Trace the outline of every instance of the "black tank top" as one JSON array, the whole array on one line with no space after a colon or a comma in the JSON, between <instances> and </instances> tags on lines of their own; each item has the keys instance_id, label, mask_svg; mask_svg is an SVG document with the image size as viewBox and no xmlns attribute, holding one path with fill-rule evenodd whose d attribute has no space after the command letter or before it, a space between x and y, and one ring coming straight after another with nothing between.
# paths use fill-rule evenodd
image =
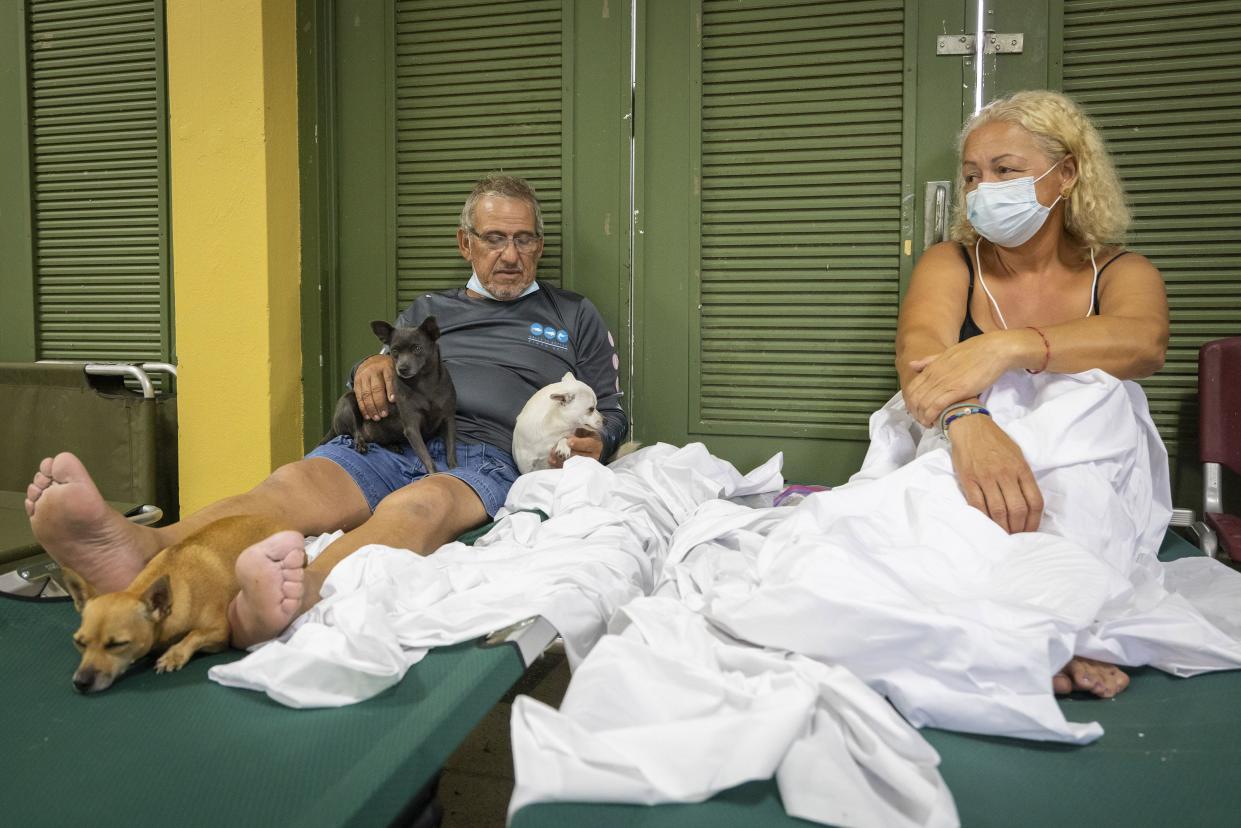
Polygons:
<instances>
[{"instance_id":1,"label":"black tank top","mask_svg":"<svg viewBox=\"0 0 1241 828\"><path fill-rule=\"evenodd\" d=\"M971 312L972 297L975 281L975 274L972 259L968 250L964 245L958 245L967 266L969 278L965 315L959 332L959 341L963 341L983 333L974 321ZM1098 293L1098 281L1095 281L1092 309L1095 316L1100 312ZM1123 250L1099 268L1099 277L1105 270L1112 262L1129 252Z\"/></svg>"}]
</instances>

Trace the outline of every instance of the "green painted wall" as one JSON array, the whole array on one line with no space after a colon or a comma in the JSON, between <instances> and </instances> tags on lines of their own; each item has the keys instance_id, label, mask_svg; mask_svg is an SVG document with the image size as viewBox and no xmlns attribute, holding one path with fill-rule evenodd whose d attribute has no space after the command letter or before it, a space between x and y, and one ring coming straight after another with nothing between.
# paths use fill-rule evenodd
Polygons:
<instances>
[{"instance_id":1,"label":"green painted wall","mask_svg":"<svg viewBox=\"0 0 1241 828\"><path fill-rule=\"evenodd\" d=\"M30 155L28 133L28 83L25 10L24 3L0 3L0 251L0 296L0 361L32 361L36 356L34 319L35 315L30 179Z\"/></svg>"}]
</instances>

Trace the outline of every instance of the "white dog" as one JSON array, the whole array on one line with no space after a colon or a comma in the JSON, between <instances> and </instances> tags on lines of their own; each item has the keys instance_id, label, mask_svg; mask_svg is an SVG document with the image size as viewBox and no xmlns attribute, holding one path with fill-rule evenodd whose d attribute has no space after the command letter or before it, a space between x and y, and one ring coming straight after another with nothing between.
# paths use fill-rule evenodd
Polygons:
<instances>
[{"instance_id":1,"label":"white dog","mask_svg":"<svg viewBox=\"0 0 1241 828\"><path fill-rule=\"evenodd\" d=\"M552 450L563 460L572 454L567 440L580 430L598 433L603 425L603 417L596 409L597 396L588 384L578 381L570 371L560 381L539 389L524 406L516 421L513 439L513 456L521 473L549 468Z\"/></svg>"}]
</instances>

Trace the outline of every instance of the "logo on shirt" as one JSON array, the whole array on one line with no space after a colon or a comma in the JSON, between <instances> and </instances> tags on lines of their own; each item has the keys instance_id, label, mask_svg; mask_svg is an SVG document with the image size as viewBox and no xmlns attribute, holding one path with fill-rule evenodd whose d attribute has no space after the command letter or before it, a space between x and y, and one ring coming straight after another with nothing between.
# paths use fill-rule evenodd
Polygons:
<instances>
[{"instance_id":1,"label":"logo on shirt","mask_svg":"<svg viewBox=\"0 0 1241 828\"><path fill-rule=\"evenodd\" d=\"M558 329L553 325L534 322L529 325L529 333L528 342L550 347L554 349L567 351L570 338L569 332L564 329Z\"/></svg>"}]
</instances>

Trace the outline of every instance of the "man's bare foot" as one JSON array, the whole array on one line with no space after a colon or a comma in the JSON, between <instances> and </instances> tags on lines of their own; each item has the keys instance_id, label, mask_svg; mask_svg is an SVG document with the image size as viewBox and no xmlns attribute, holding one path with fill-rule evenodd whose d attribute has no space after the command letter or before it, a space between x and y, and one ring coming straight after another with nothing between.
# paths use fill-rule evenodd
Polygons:
<instances>
[{"instance_id":1,"label":"man's bare foot","mask_svg":"<svg viewBox=\"0 0 1241 828\"><path fill-rule=\"evenodd\" d=\"M279 635L300 612L306 591L304 537L293 531L283 531L275 534L245 549L237 560L235 572L241 589L228 608L232 645L238 648L246 648Z\"/></svg>"},{"instance_id":2,"label":"man's bare foot","mask_svg":"<svg viewBox=\"0 0 1241 828\"><path fill-rule=\"evenodd\" d=\"M1088 691L1102 698L1113 698L1128 687L1129 681L1128 675L1115 665L1082 657L1074 657L1062 670L1053 677L1053 690L1058 695L1066 695L1075 690Z\"/></svg>"},{"instance_id":3,"label":"man's bare foot","mask_svg":"<svg viewBox=\"0 0 1241 828\"><path fill-rule=\"evenodd\" d=\"M124 589L159 549L158 539L152 530L132 523L106 504L85 468L76 456L67 452L43 460L26 493L25 507L36 539L55 561L76 571L100 594Z\"/></svg>"}]
</instances>

